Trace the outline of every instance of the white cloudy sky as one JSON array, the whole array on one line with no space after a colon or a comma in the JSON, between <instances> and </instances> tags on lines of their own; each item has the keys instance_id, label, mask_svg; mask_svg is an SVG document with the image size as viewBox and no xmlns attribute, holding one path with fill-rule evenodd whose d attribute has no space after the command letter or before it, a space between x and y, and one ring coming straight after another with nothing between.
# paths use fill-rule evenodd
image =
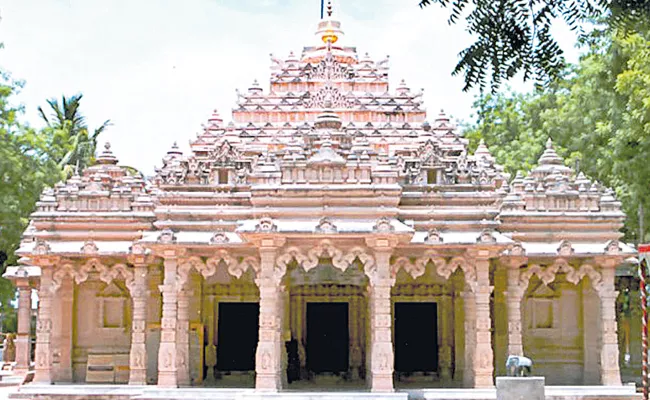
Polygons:
<instances>
[{"instance_id":1,"label":"white cloudy sky","mask_svg":"<svg viewBox=\"0 0 650 400\"><path fill-rule=\"evenodd\" d=\"M303 46L316 43L314 34L320 11L320 0L0 0L0 40L6 47L0 51L0 66L27 83L18 100L26 106L26 118L34 126L40 126L35 108L54 96L83 93L82 109L92 128L108 118L114 123L99 141L110 141L121 163L133 166L149 174L175 140L184 149L215 107L228 121L237 88L245 90L255 78L267 87L269 76L269 52L285 58L291 49L299 54ZM447 26L447 11L436 7L419 10L416 0L340 0L335 2L336 14L346 34L343 44L357 46L361 54L368 52L376 59L391 55L391 82L395 84L404 77L412 89L424 88L427 107L434 116L441 107L456 118L469 119L474 93L462 93L462 78L449 75L457 60L457 53L471 41L461 26ZM572 38L564 29L560 31L565 51L575 60L576 51L571 48ZM529 88L520 82L510 82L517 89Z\"/></svg>"}]
</instances>

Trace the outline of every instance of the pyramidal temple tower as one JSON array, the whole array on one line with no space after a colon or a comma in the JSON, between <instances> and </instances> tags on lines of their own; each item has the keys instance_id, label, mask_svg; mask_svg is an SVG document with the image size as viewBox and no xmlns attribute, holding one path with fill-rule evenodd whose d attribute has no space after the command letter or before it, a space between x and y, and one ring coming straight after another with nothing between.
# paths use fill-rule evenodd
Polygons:
<instances>
[{"instance_id":1,"label":"pyramidal temple tower","mask_svg":"<svg viewBox=\"0 0 650 400\"><path fill-rule=\"evenodd\" d=\"M238 95L231 122L214 112L185 155L174 144L149 182L122 167L108 145L94 165L43 193L20 248L21 263L6 273L21 289L20 307L27 307L30 288L38 287L39 297L35 382L75 382L153 384L160 386L253 386L259 390L277 391L300 382L322 388L345 384L378 392L392 392L407 380L415 387L493 387L495 374L504 374L508 355L525 355L535 360L535 371L553 385L621 385L617 329L615 267L636 250L619 241L624 215L612 192L566 166L549 141L539 163L529 174L509 177L482 142L474 152L444 112L426 115L421 91L413 91L403 79L396 88L389 85L389 59L376 60L340 43L343 32L330 10L317 27L317 43L283 59L271 56L270 85L253 84ZM29 357L29 328L22 322L17 349L23 368Z\"/></svg>"}]
</instances>

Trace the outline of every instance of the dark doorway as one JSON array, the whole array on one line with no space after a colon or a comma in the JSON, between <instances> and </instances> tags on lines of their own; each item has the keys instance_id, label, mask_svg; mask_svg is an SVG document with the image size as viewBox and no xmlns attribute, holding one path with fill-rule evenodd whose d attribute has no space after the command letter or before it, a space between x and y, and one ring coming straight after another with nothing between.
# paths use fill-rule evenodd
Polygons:
<instances>
[{"instance_id":1,"label":"dark doorway","mask_svg":"<svg viewBox=\"0 0 650 400\"><path fill-rule=\"evenodd\" d=\"M426 372L437 371L438 367L437 309L436 303L405 303L395 303L395 370L399 372Z\"/></svg>"},{"instance_id":2,"label":"dark doorway","mask_svg":"<svg viewBox=\"0 0 650 400\"><path fill-rule=\"evenodd\" d=\"M307 368L314 373L333 372L348 372L349 359L348 303L307 303Z\"/></svg>"},{"instance_id":3,"label":"dark doorway","mask_svg":"<svg viewBox=\"0 0 650 400\"><path fill-rule=\"evenodd\" d=\"M259 303L219 303L218 318L217 371L251 371L255 370L255 356L258 339L259 313Z\"/></svg>"}]
</instances>

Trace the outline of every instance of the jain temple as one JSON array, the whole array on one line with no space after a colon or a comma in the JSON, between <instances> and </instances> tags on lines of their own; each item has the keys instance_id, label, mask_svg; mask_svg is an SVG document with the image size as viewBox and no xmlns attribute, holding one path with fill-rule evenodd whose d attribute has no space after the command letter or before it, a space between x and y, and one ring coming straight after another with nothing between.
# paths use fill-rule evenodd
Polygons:
<instances>
[{"instance_id":1,"label":"jain temple","mask_svg":"<svg viewBox=\"0 0 650 400\"><path fill-rule=\"evenodd\" d=\"M21 388L54 388L67 384L174 390L191 387L234 388L273 392L296 388L348 388L352 390L395 393L401 388L494 388L496 376L505 376L508 355L525 355L533 360L533 375L544 376L547 385L615 387L631 380L641 361L636 307L624 302L624 295L639 289L624 287L619 267L637 250L619 241L625 216L613 192L566 166L549 141L535 168L526 175L508 176L483 143L472 153L466 140L444 113L427 114L420 91L413 91L405 82L389 87L388 60L376 60L340 43L340 22L327 17L320 22L314 44L284 59L271 58L270 85L254 84L239 94L229 122L214 112L186 155L173 145L149 180L122 167L107 144L94 164L42 194L19 249L21 264L6 271L19 289L19 327L16 370L27 370L33 357L34 381ZM39 293L35 351L30 351L30 291Z\"/></svg>"}]
</instances>

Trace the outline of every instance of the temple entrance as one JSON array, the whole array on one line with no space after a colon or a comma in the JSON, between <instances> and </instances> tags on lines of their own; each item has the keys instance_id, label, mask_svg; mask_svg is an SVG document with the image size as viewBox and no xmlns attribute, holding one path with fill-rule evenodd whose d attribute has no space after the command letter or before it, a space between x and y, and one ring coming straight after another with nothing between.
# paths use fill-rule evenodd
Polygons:
<instances>
[{"instance_id":1,"label":"temple entrance","mask_svg":"<svg viewBox=\"0 0 650 400\"><path fill-rule=\"evenodd\" d=\"M255 371L255 354L258 341L259 321L259 303L219 303L218 314L217 370L222 371Z\"/></svg>"},{"instance_id":2,"label":"temple entrance","mask_svg":"<svg viewBox=\"0 0 650 400\"><path fill-rule=\"evenodd\" d=\"M348 372L349 357L348 302L342 303L307 303L307 369L315 374Z\"/></svg>"},{"instance_id":3,"label":"temple entrance","mask_svg":"<svg viewBox=\"0 0 650 400\"><path fill-rule=\"evenodd\" d=\"M431 372L438 370L438 349L437 326L437 303L430 303L399 302L394 304L395 322L395 370L400 373Z\"/></svg>"}]
</instances>

